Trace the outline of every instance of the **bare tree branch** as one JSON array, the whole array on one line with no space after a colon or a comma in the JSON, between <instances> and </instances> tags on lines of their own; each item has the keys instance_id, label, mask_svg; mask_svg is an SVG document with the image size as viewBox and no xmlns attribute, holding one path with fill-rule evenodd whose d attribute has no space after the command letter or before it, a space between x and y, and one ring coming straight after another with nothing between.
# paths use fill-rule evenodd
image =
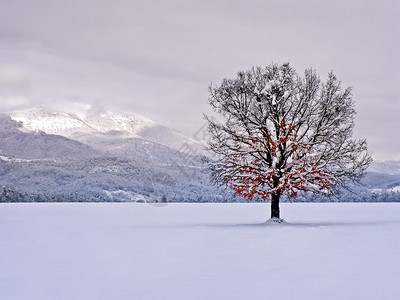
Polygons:
<instances>
[{"instance_id":1,"label":"bare tree branch","mask_svg":"<svg viewBox=\"0 0 400 300\"><path fill-rule=\"evenodd\" d=\"M350 87L342 90L340 82L331 71L323 83L313 69L306 70L302 78L288 63L280 64L272 64L264 68L254 67L248 71L239 73L235 79L224 79L219 86L210 85L209 105L224 118L224 123L218 123L205 115L211 137L208 149L217 156L217 160L211 163L215 181L229 186L239 194L250 199L256 197L278 199L281 195L296 196L299 191L329 194L335 192L337 186L345 186L351 181L359 181L371 161L367 148L366 140L352 140L352 133L354 122L355 110Z\"/></svg>"}]
</instances>

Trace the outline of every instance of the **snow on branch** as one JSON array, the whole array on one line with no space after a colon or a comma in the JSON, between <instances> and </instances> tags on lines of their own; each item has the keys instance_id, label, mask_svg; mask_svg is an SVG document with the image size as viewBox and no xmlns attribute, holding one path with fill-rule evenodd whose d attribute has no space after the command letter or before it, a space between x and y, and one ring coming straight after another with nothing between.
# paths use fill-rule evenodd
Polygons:
<instances>
[{"instance_id":1,"label":"snow on branch","mask_svg":"<svg viewBox=\"0 0 400 300\"><path fill-rule=\"evenodd\" d=\"M220 184L227 184L239 194L251 200L255 197L267 199L272 195L281 195L296 196L299 191L307 191L315 193L330 194L334 192L336 185L345 186L347 182L359 180L372 160L367 150L366 140L352 140L355 111L350 87L342 90L341 84L332 72L328 74L327 82L323 82L313 69L306 70L302 78L286 63L281 65L272 64L264 68L257 67L245 72L240 72L235 79L226 79L218 86L210 85L209 105L223 117L224 121L220 123L206 116L209 131L212 137L209 143L209 150L215 154L218 159L211 163L215 181Z\"/></svg>"}]
</instances>

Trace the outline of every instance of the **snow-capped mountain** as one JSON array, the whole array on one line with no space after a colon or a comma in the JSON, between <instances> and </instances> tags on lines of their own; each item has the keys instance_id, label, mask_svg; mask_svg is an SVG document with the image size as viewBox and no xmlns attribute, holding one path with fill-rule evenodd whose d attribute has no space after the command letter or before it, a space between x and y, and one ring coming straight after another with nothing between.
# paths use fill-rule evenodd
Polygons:
<instances>
[{"instance_id":1,"label":"snow-capped mountain","mask_svg":"<svg viewBox=\"0 0 400 300\"><path fill-rule=\"evenodd\" d=\"M202 151L202 146L199 142L176 131L166 127L157 124L151 120L135 114L129 113L101 112L96 110L88 109L84 112L74 113L54 110L43 107L39 107L30 109L12 112L9 114L12 119L21 123L24 128L37 132L40 131L50 134L59 135L82 142L95 147L105 147L105 149L97 149L108 151L125 145L127 139L139 139L158 144L178 151L186 147L198 152ZM99 139L105 139L108 143L98 143ZM112 140L115 145L110 145Z\"/></svg>"},{"instance_id":2,"label":"snow-capped mountain","mask_svg":"<svg viewBox=\"0 0 400 300\"><path fill-rule=\"evenodd\" d=\"M148 119L134 114L109 112L100 112L88 109L84 112L74 113L40 107L27 110L13 112L7 115L0 115L0 187L4 188L0 196L0 201L47 201L188 201L196 202L219 201L244 201L233 195L232 191L215 188L209 181L210 177L209 171L201 160L202 150L201 143L176 131L159 125ZM343 194L338 201L399 201L400 176L400 162L374 162L362 181L363 185L353 187L357 194ZM318 198L312 198L305 196L297 201L332 201Z\"/></svg>"},{"instance_id":3,"label":"snow-capped mountain","mask_svg":"<svg viewBox=\"0 0 400 300\"><path fill-rule=\"evenodd\" d=\"M45 159L65 159L85 157L88 158L98 156L99 152L95 150L91 147L80 142L66 138L62 136L50 134L45 134L42 132L34 132L24 129L21 123L18 123L12 120L9 116L0 114L0 154L3 160L11 160L15 159L20 160Z\"/></svg>"},{"instance_id":4,"label":"snow-capped mountain","mask_svg":"<svg viewBox=\"0 0 400 300\"><path fill-rule=\"evenodd\" d=\"M217 189L209 183L209 172L200 160L200 143L173 130L159 125L145 118L133 114L103 113L75 114L43 108L24 110L0 116L0 186L4 187L0 198L7 201L40 199L44 201L96 201L186 201L214 201L228 194ZM179 150L193 149L190 153Z\"/></svg>"}]
</instances>

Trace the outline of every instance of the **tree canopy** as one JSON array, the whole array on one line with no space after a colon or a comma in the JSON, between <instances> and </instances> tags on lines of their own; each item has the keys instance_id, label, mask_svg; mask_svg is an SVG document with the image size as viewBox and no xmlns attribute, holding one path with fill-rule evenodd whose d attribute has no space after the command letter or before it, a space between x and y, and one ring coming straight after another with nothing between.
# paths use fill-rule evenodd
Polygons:
<instances>
[{"instance_id":1,"label":"tree canopy","mask_svg":"<svg viewBox=\"0 0 400 300\"><path fill-rule=\"evenodd\" d=\"M226 184L232 188L240 195L249 199L257 197L271 200L271 218L279 218L279 198L283 195L294 197L300 191L317 193L329 195L335 192L339 186L347 186L348 182L359 180L372 160L368 153L366 140L352 139L355 111L351 88L342 89L340 82L331 71L324 83L314 69L307 69L301 77L288 63L280 64L274 63L264 68L256 67L244 72L239 72L235 79L224 79L220 85L211 85L209 89L209 103L215 112L222 116L222 122L206 116L211 137L208 149L217 156L211 163L215 181L220 184Z\"/></svg>"}]
</instances>

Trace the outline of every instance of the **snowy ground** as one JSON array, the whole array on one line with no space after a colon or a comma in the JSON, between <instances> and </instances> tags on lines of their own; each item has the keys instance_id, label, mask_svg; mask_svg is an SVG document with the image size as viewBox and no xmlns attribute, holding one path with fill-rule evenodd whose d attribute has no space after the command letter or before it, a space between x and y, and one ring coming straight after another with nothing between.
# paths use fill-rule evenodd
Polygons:
<instances>
[{"instance_id":1,"label":"snowy ground","mask_svg":"<svg viewBox=\"0 0 400 300\"><path fill-rule=\"evenodd\" d=\"M170 204L164 207L156 207L146 204L0 204L0 299L211 299L400 299L400 203L372 204L285 204L280 208L288 224L263 224L269 212L268 204Z\"/></svg>"}]
</instances>

